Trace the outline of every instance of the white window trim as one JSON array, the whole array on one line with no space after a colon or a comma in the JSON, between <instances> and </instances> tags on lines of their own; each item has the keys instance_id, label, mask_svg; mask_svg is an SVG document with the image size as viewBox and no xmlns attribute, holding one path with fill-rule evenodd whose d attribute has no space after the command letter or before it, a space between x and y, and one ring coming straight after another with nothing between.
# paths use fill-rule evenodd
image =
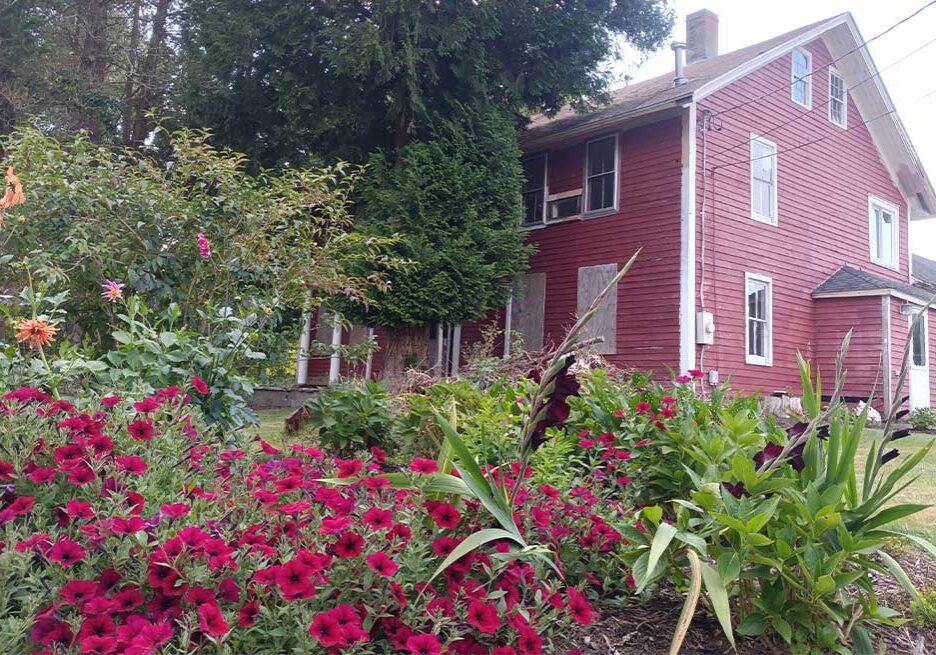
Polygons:
<instances>
[{"instance_id":1,"label":"white window trim","mask_svg":"<svg viewBox=\"0 0 936 655\"><path fill-rule=\"evenodd\" d=\"M918 370L928 369L930 361L929 352L929 339L928 316L928 310L922 310L922 308L918 308L917 311L923 311L921 318L923 333L923 347L924 363L920 365L915 364L913 359L912 344L912 332L908 333L911 340L910 365L913 369ZM909 315L908 331L912 326L916 315Z\"/></svg>"},{"instance_id":2,"label":"white window trim","mask_svg":"<svg viewBox=\"0 0 936 655\"><path fill-rule=\"evenodd\" d=\"M745 272L744 281L744 293L743 297L744 307L743 313L744 321L745 362L750 365L773 366L773 318L772 314L773 294L773 285L772 278L758 274ZM749 319L748 310L748 288L751 281L765 283L767 292L766 307L766 330L765 357L750 355L750 344L748 324Z\"/></svg>"},{"instance_id":3,"label":"white window trim","mask_svg":"<svg viewBox=\"0 0 936 655\"><path fill-rule=\"evenodd\" d=\"M848 117L848 89L845 83L844 77L834 68L829 67L828 95L828 118L830 122L844 129L847 129ZM841 80L844 94L843 102L842 121L841 123L834 120L832 112L833 101L832 90L832 82L834 76Z\"/></svg>"},{"instance_id":4,"label":"white window trim","mask_svg":"<svg viewBox=\"0 0 936 655\"><path fill-rule=\"evenodd\" d=\"M619 210L620 182L620 147L619 136L617 132L592 139L586 142L583 172L582 197L582 216L587 217L598 216L615 213ZM588 210L589 192L589 150L592 143L604 141L610 138L614 138L614 203L612 207L593 210Z\"/></svg>"},{"instance_id":5,"label":"white window trim","mask_svg":"<svg viewBox=\"0 0 936 655\"><path fill-rule=\"evenodd\" d=\"M871 262L894 271L899 271L900 253L900 236L901 232L899 208L896 204L869 193L868 200L868 220L869 254ZM893 258L890 262L880 259L876 255L872 236L874 229L874 211L875 207L891 212L894 217L894 233L892 241Z\"/></svg>"},{"instance_id":6,"label":"white window trim","mask_svg":"<svg viewBox=\"0 0 936 655\"><path fill-rule=\"evenodd\" d=\"M813 86L812 82L813 76L812 59L812 55L808 50L801 48L796 48L791 55L791 98L794 103L811 111L812 105ZM795 73L795 53L800 53L806 57L807 65L807 70L806 75L801 78L807 83L807 92L806 103L801 103L796 97L796 83L798 78Z\"/></svg>"},{"instance_id":7,"label":"white window trim","mask_svg":"<svg viewBox=\"0 0 936 655\"><path fill-rule=\"evenodd\" d=\"M549 191L549 152L544 152L539 154L523 157L521 160L521 166L523 162L542 158L544 160L543 183L543 209L539 222L527 223L523 223L523 217L521 216L520 229L533 229L541 227L547 222L547 211Z\"/></svg>"},{"instance_id":8,"label":"white window trim","mask_svg":"<svg viewBox=\"0 0 936 655\"><path fill-rule=\"evenodd\" d=\"M778 209L779 187L778 183L779 149L775 143L751 133L750 146L750 154L751 162L749 174L749 184L750 188L749 197L751 209L751 218L760 222L775 226L779 223ZM755 153L755 144L759 143L772 148L774 152L773 181L774 192L772 202L772 217L759 214L755 211L754 194L754 173L756 164Z\"/></svg>"}]
</instances>

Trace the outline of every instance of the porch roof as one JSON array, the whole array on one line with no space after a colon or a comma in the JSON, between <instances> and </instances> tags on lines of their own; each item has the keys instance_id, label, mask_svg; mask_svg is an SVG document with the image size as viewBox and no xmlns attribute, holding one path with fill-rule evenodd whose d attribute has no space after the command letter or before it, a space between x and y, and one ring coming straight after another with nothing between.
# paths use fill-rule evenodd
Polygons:
<instances>
[{"instance_id":1,"label":"porch roof","mask_svg":"<svg viewBox=\"0 0 936 655\"><path fill-rule=\"evenodd\" d=\"M814 298L849 297L880 295L893 295L914 301L928 302L934 295L931 291L912 285L891 280L867 271L861 270L848 265L842 267L813 290L812 294Z\"/></svg>"}]
</instances>

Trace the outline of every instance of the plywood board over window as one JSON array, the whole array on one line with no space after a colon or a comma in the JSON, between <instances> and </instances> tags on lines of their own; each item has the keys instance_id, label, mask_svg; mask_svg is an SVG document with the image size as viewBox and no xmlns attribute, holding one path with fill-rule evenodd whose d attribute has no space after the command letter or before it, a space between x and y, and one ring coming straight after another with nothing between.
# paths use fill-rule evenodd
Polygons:
<instances>
[{"instance_id":1,"label":"plywood board over window","mask_svg":"<svg viewBox=\"0 0 936 655\"><path fill-rule=\"evenodd\" d=\"M510 308L511 314L511 330L522 335L524 350L539 350L543 349L546 276L545 272L525 274L515 286Z\"/></svg>"},{"instance_id":2,"label":"plywood board over window","mask_svg":"<svg viewBox=\"0 0 936 655\"><path fill-rule=\"evenodd\" d=\"M594 351L600 354L616 354L617 296L617 287L615 286L606 297L596 313L585 327L584 332L584 339L599 337L603 338L603 342L593 345ZM618 272L617 264L608 264L584 267L578 268L577 312L579 316L585 313L598 294L607 286Z\"/></svg>"}]
</instances>

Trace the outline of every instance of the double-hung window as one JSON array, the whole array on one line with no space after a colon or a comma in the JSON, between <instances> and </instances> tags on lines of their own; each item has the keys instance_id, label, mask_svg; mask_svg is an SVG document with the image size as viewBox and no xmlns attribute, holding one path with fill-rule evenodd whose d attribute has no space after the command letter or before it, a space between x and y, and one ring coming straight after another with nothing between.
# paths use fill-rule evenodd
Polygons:
<instances>
[{"instance_id":1,"label":"double-hung window","mask_svg":"<svg viewBox=\"0 0 936 655\"><path fill-rule=\"evenodd\" d=\"M752 218L771 224L777 224L777 147L774 143L752 135L751 142L751 196Z\"/></svg>"},{"instance_id":2,"label":"double-hung window","mask_svg":"<svg viewBox=\"0 0 936 655\"><path fill-rule=\"evenodd\" d=\"M522 188L522 202L523 208L522 225L526 226L540 224L545 220L546 172L547 161L546 155L529 158L523 161L523 170L524 180Z\"/></svg>"},{"instance_id":3,"label":"double-hung window","mask_svg":"<svg viewBox=\"0 0 936 655\"><path fill-rule=\"evenodd\" d=\"M617 207L617 169L618 163L616 134L588 142L587 147L585 185L586 213L598 212L612 210Z\"/></svg>"},{"instance_id":4,"label":"double-hung window","mask_svg":"<svg viewBox=\"0 0 936 655\"><path fill-rule=\"evenodd\" d=\"M879 198L870 196L869 204L870 255L872 262L894 269L898 269L899 214L896 206Z\"/></svg>"},{"instance_id":5,"label":"double-hung window","mask_svg":"<svg viewBox=\"0 0 936 655\"><path fill-rule=\"evenodd\" d=\"M772 279L763 276L747 273L745 277L746 295L745 337L746 359L747 364L772 366Z\"/></svg>"},{"instance_id":6,"label":"double-hung window","mask_svg":"<svg viewBox=\"0 0 936 655\"><path fill-rule=\"evenodd\" d=\"M804 50L794 50L792 54L792 78L791 82L792 96L793 101L807 109L811 108L812 85L811 82L811 54Z\"/></svg>"},{"instance_id":7,"label":"double-hung window","mask_svg":"<svg viewBox=\"0 0 936 655\"><path fill-rule=\"evenodd\" d=\"M844 80L834 69L829 69L829 120L833 123L843 128L847 128L847 93Z\"/></svg>"}]
</instances>

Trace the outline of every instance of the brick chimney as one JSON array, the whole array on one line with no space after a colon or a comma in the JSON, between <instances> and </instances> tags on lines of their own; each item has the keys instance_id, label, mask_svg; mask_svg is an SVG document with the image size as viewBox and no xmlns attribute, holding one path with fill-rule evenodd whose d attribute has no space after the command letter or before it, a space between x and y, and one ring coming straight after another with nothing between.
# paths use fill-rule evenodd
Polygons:
<instances>
[{"instance_id":1,"label":"brick chimney","mask_svg":"<svg viewBox=\"0 0 936 655\"><path fill-rule=\"evenodd\" d=\"M717 56L718 52L718 15L711 11L706 9L702 9L686 16L687 64Z\"/></svg>"}]
</instances>

